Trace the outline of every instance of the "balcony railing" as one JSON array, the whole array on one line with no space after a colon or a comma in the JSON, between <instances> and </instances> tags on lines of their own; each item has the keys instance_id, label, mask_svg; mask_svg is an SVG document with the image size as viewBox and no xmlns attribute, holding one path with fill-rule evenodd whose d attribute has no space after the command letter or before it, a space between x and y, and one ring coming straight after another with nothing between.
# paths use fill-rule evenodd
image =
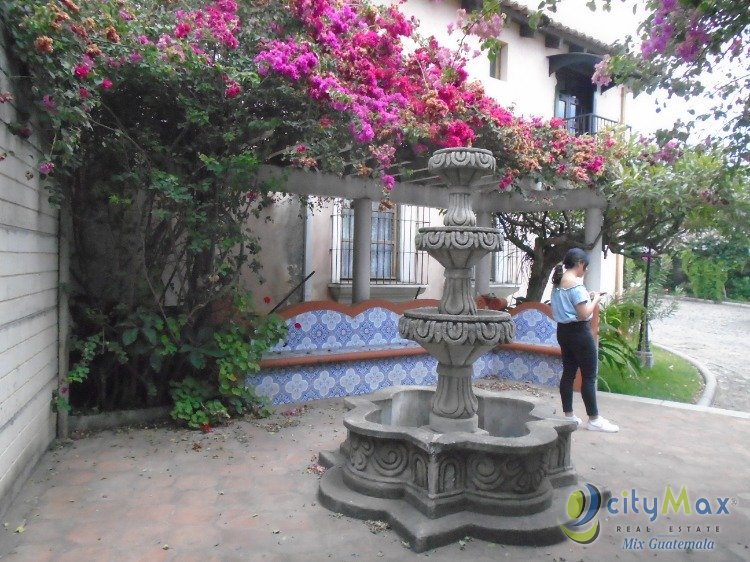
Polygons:
<instances>
[{"instance_id":1,"label":"balcony railing","mask_svg":"<svg viewBox=\"0 0 750 562\"><path fill-rule=\"evenodd\" d=\"M590 134L594 135L605 129L610 128L626 127L627 130L631 130L629 126L625 126L618 122L592 113L580 115L566 119L566 128L572 134L577 135Z\"/></svg>"}]
</instances>

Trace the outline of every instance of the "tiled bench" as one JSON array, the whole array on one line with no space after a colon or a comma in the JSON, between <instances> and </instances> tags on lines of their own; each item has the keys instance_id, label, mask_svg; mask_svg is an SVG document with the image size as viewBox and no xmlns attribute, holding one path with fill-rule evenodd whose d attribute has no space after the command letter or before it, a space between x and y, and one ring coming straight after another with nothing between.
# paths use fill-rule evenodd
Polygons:
<instances>
[{"instance_id":1,"label":"tiled bench","mask_svg":"<svg viewBox=\"0 0 750 562\"><path fill-rule=\"evenodd\" d=\"M315 301L289 307L280 313L288 325L288 338L270 351L261 362L261 370L246 381L260 395L269 397L274 405L369 393L388 386L409 384L436 385L436 360L415 343L401 338L398 332L398 320L405 310L426 306L438 306L435 300L416 300L405 303L394 303L382 300L372 300L350 306L330 301ZM559 348L555 337L556 328L549 306L537 303L527 303L510 310L517 332L515 342L497 347L479 358L474 367L474 379L494 375L514 380L546 385L557 385L562 368Z\"/></svg>"}]
</instances>

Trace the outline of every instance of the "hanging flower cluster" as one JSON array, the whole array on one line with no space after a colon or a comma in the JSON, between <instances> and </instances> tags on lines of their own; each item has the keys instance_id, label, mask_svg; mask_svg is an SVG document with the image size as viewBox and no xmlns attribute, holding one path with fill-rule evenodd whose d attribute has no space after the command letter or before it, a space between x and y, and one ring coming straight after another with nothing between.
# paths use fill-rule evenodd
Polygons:
<instances>
[{"instance_id":1,"label":"hanging flower cluster","mask_svg":"<svg viewBox=\"0 0 750 562\"><path fill-rule=\"evenodd\" d=\"M104 95L116 95L119 87L143 67L162 68L156 75L191 72L204 76L207 86L221 93L219 99L252 120L252 96L269 98L281 106L307 104L313 109L308 122L295 121L293 138L288 131L274 140L287 148L268 152L284 155L290 164L325 170L343 149L351 151L349 162L338 165L336 171L380 178L386 193L395 187L399 163L437 148L479 145L494 151L502 170L499 188L506 189L523 175L551 183L561 180L591 186L604 177L609 161L608 149L597 140L570 135L561 122L518 118L484 93L481 83L468 80L465 51L442 47L433 36L422 40L416 33L418 22L405 16L396 6L379 6L346 0L291 0L286 4L254 0L239 7L235 0L185 3L173 11L148 12L146 3L108 3L38 2L38 9L23 17L28 44L33 45L29 62L47 70L47 79L37 84L38 101L54 125L56 142L47 160L74 158L76 137ZM462 29L467 26L480 35L495 36L504 23L500 15L485 21L464 16Z\"/></svg>"},{"instance_id":2,"label":"hanging flower cluster","mask_svg":"<svg viewBox=\"0 0 750 562\"><path fill-rule=\"evenodd\" d=\"M673 49L674 53L685 62L690 62L694 61L700 50L708 46L711 39L708 28L714 23L695 7L685 5L677 0L657 0L648 37L641 45L641 51L644 58L649 59L657 55L666 53L669 49Z\"/></svg>"},{"instance_id":3,"label":"hanging flower cluster","mask_svg":"<svg viewBox=\"0 0 750 562\"><path fill-rule=\"evenodd\" d=\"M518 177L531 174L551 182L561 179L590 185L603 174L607 155L593 139L581 140L568 133L559 121L553 123L517 118L485 94L479 82L469 82L464 54L444 48L431 36L411 52L405 52L404 39L413 38L417 22L408 19L395 7L379 8L362 3L357 5L323 0L291 0L290 19L275 29L277 37L269 39L255 59L260 74L266 78L281 77L302 88L330 114L341 114L355 143L368 146L369 153L377 156L373 165L378 171L387 192L395 185L392 172L397 156L395 149L387 152L380 147L408 144L421 153L432 147L470 146L477 143L494 150L506 172L498 187L506 188ZM470 20L459 10L459 27L495 36L502 28L503 18ZM372 166L360 166L357 172L363 175L374 172Z\"/></svg>"}]
</instances>

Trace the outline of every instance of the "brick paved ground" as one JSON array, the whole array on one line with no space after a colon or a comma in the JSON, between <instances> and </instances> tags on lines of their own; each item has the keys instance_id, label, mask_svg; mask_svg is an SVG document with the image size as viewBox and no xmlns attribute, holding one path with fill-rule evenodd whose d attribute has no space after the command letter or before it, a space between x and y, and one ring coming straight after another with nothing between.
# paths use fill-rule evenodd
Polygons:
<instances>
[{"instance_id":1,"label":"brick paved ground","mask_svg":"<svg viewBox=\"0 0 750 562\"><path fill-rule=\"evenodd\" d=\"M572 454L581 482L592 482L609 487L615 497L635 489L639 497L663 497L667 485L677 493L684 485L692 503L702 496L729 498L729 515L667 514L650 523L643 512L600 516L601 534L595 542L585 547L568 541L548 547L510 547L476 539L419 554L409 551L393 531L327 511L317 501L318 476L311 466L318 451L336 448L345 435L341 400L314 402L298 416L276 415L272 420L242 421L208 434L167 427L135 430L105 431L50 449L2 520L5 528L0 528L0 558L2 562L253 561L410 561L414 560L492 562L499 560L574 561L651 559L658 554L660 560L750 560L750 481L746 475L750 460L750 415L600 394L601 411L621 426L619 434L604 434L581 430L573 434ZM652 551L632 552L622 548L626 538L648 541L670 532L673 539L713 540L712 552ZM537 393L524 390L507 391L557 406L557 393L549 389ZM574 409L582 415L582 403L577 395Z\"/></svg>"}]
</instances>

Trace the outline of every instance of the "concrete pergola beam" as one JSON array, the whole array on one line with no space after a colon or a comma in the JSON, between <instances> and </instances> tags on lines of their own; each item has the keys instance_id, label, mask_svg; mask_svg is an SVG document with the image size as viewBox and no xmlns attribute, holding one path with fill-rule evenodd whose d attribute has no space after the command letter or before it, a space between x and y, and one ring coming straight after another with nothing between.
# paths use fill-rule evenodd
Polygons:
<instances>
[{"instance_id":1,"label":"concrete pergola beam","mask_svg":"<svg viewBox=\"0 0 750 562\"><path fill-rule=\"evenodd\" d=\"M376 180L282 167L265 165L259 168L258 177L261 181L276 181L278 187L270 186L272 190L300 195L350 199L354 201L353 278L353 303L360 302L370 297L370 257L371 203L383 198L382 184ZM585 239L591 250L591 261L586 277L587 287L597 292L601 285L601 231L603 211L608 202L602 194L586 188L568 189L564 187L541 191L531 179L524 182L526 188L523 193L498 191L496 178L487 177L484 188L472 191L472 204L481 224L491 224L491 213L560 211L585 209ZM423 177L409 182L398 182L390 195L390 200L397 204L401 204L443 209L448 208L448 190L436 181L436 177ZM475 274L477 291L488 292L491 257L486 255Z\"/></svg>"},{"instance_id":2,"label":"concrete pergola beam","mask_svg":"<svg viewBox=\"0 0 750 562\"><path fill-rule=\"evenodd\" d=\"M488 178L488 186L473 196L474 209L489 212L529 212L574 210L578 209L605 208L607 202L604 196L590 189L558 189L543 191L535 191L533 182L527 182L529 189L523 194L515 192L499 192L496 188L497 180ZM261 180L279 180L279 191L303 195L345 198L355 200L360 198L378 200L382 198L382 184L376 180L353 177L340 177L333 174L264 165L260 167L259 176ZM417 182L399 182L389 196L394 203L437 208L448 208L448 192L442 185L424 185Z\"/></svg>"}]
</instances>

